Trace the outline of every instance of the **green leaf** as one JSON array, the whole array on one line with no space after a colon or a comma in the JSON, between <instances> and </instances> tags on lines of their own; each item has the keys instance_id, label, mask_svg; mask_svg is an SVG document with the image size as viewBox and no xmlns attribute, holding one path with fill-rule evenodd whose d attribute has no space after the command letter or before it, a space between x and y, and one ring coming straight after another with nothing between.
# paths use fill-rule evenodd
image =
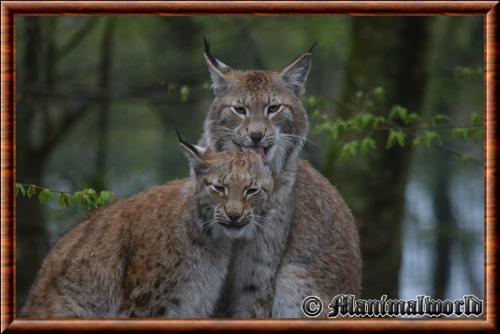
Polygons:
<instances>
[{"instance_id":1,"label":"green leaf","mask_svg":"<svg viewBox=\"0 0 500 334\"><path fill-rule=\"evenodd\" d=\"M82 193L81 191L77 191L71 195L71 198L72 202L77 204L79 208L80 207L82 206L83 197L82 199Z\"/></svg>"},{"instance_id":2,"label":"green leaf","mask_svg":"<svg viewBox=\"0 0 500 334\"><path fill-rule=\"evenodd\" d=\"M310 105L309 106L314 108L317 104L318 100L317 97L313 96L309 96L306 100L306 104Z\"/></svg>"},{"instance_id":3,"label":"green leaf","mask_svg":"<svg viewBox=\"0 0 500 334\"><path fill-rule=\"evenodd\" d=\"M464 162L471 162L473 160L471 156L467 154L462 154L460 157L460 159Z\"/></svg>"},{"instance_id":4,"label":"green leaf","mask_svg":"<svg viewBox=\"0 0 500 334\"><path fill-rule=\"evenodd\" d=\"M391 129L387 140L386 147L386 148L390 148L394 146L395 144L399 144L403 148L405 144L406 135L405 133L399 130L397 130Z\"/></svg>"},{"instance_id":5,"label":"green leaf","mask_svg":"<svg viewBox=\"0 0 500 334\"><path fill-rule=\"evenodd\" d=\"M419 144L420 146L421 140L420 136L416 136L413 140L412 142L412 146L415 147L417 147Z\"/></svg>"},{"instance_id":6,"label":"green leaf","mask_svg":"<svg viewBox=\"0 0 500 334\"><path fill-rule=\"evenodd\" d=\"M433 118L433 123L438 124L440 124L449 121L449 117L445 116L447 115L437 113Z\"/></svg>"},{"instance_id":7,"label":"green leaf","mask_svg":"<svg viewBox=\"0 0 500 334\"><path fill-rule=\"evenodd\" d=\"M346 125L347 129L355 131L359 131L360 130L358 118L356 117L355 117L351 119L346 121Z\"/></svg>"},{"instance_id":8,"label":"green leaf","mask_svg":"<svg viewBox=\"0 0 500 334\"><path fill-rule=\"evenodd\" d=\"M358 99L358 100L362 98L364 96L364 92L360 90L356 92L355 95L356 99Z\"/></svg>"},{"instance_id":9,"label":"green leaf","mask_svg":"<svg viewBox=\"0 0 500 334\"><path fill-rule=\"evenodd\" d=\"M379 117L374 117L372 121L372 129L377 129L381 123L382 123L386 122L385 118L381 116L377 116Z\"/></svg>"},{"instance_id":10,"label":"green leaf","mask_svg":"<svg viewBox=\"0 0 500 334\"><path fill-rule=\"evenodd\" d=\"M356 156L359 143L359 142L355 140L355 141L348 142L344 144L342 149L341 152L341 159L347 159L350 157L354 157Z\"/></svg>"},{"instance_id":11,"label":"green leaf","mask_svg":"<svg viewBox=\"0 0 500 334\"><path fill-rule=\"evenodd\" d=\"M43 204L47 202L52 200L53 199L53 195L50 191L49 189L44 189L38 194L38 198L41 204Z\"/></svg>"},{"instance_id":12,"label":"green leaf","mask_svg":"<svg viewBox=\"0 0 500 334\"><path fill-rule=\"evenodd\" d=\"M469 117L469 119L472 125L480 125L481 123L481 116L477 113L472 113Z\"/></svg>"},{"instance_id":13,"label":"green leaf","mask_svg":"<svg viewBox=\"0 0 500 334\"><path fill-rule=\"evenodd\" d=\"M376 148L376 144L375 140L369 137L363 139L360 145L360 151L363 155L364 154L371 150L375 150Z\"/></svg>"},{"instance_id":14,"label":"green leaf","mask_svg":"<svg viewBox=\"0 0 500 334\"><path fill-rule=\"evenodd\" d=\"M84 192L90 199L97 198L97 193L94 189L88 188L89 189L85 189Z\"/></svg>"},{"instance_id":15,"label":"green leaf","mask_svg":"<svg viewBox=\"0 0 500 334\"><path fill-rule=\"evenodd\" d=\"M374 115L369 113L364 113L357 115L355 118L357 127L361 129L362 129L368 126L370 122L374 119Z\"/></svg>"},{"instance_id":16,"label":"green leaf","mask_svg":"<svg viewBox=\"0 0 500 334\"><path fill-rule=\"evenodd\" d=\"M167 93L170 94L174 93L177 89L177 85L174 83L169 83L167 89Z\"/></svg>"},{"instance_id":17,"label":"green leaf","mask_svg":"<svg viewBox=\"0 0 500 334\"><path fill-rule=\"evenodd\" d=\"M26 190L26 194L28 198L30 198L34 196L35 194L36 196L37 189L36 191L36 186L34 185L29 185L27 189Z\"/></svg>"},{"instance_id":18,"label":"green leaf","mask_svg":"<svg viewBox=\"0 0 500 334\"><path fill-rule=\"evenodd\" d=\"M320 110L318 109L313 109L313 111L311 113L312 118L319 119L323 116Z\"/></svg>"},{"instance_id":19,"label":"green leaf","mask_svg":"<svg viewBox=\"0 0 500 334\"><path fill-rule=\"evenodd\" d=\"M82 191L81 198L82 203L86 205L88 209L90 209L92 205L91 199L90 198L88 194Z\"/></svg>"},{"instance_id":20,"label":"green leaf","mask_svg":"<svg viewBox=\"0 0 500 334\"><path fill-rule=\"evenodd\" d=\"M417 113L411 112L413 113L409 113L407 119L407 125L412 124L418 123L419 119L420 121L420 117Z\"/></svg>"},{"instance_id":21,"label":"green leaf","mask_svg":"<svg viewBox=\"0 0 500 334\"><path fill-rule=\"evenodd\" d=\"M442 143L441 138L437 132L433 131L425 131L423 135L423 140L426 147L430 147L434 144L440 144Z\"/></svg>"},{"instance_id":22,"label":"green leaf","mask_svg":"<svg viewBox=\"0 0 500 334\"><path fill-rule=\"evenodd\" d=\"M400 120L404 122L402 123L408 124L408 110L405 108L399 105L396 105L392 107L389 115L389 119L391 120L395 120L399 119Z\"/></svg>"},{"instance_id":23,"label":"green leaf","mask_svg":"<svg viewBox=\"0 0 500 334\"><path fill-rule=\"evenodd\" d=\"M111 192L107 191L102 191L101 190L100 197L103 201L104 203L108 202L111 198Z\"/></svg>"},{"instance_id":24,"label":"green leaf","mask_svg":"<svg viewBox=\"0 0 500 334\"><path fill-rule=\"evenodd\" d=\"M368 100L365 105L366 107L366 109L370 110L374 110L374 105L373 101L369 100Z\"/></svg>"},{"instance_id":25,"label":"green leaf","mask_svg":"<svg viewBox=\"0 0 500 334\"><path fill-rule=\"evenodd\" d=\"M453 137L463 141L466 141L469 137L469 132L464 128L455 128L453 129L452 130L452 135Z\"/></svg>"},{"instance_id":26,"label":"green leaf","mask_svg":"<svg viewBox=\"0 0 500 334\"><path fill-rule=\"evenodd\" d=\"M59 199L58 203L59 207L63 208L65 206L65 202L63 197L64 195L65 194L61 192L59 195Z\"/></svg>"},{"instance_id":27,"label":"green leaf","mask_svg":"<svg viewBox=\"0 0 500 334\"><path fill-rule=\"evenodd\" d=\"M60 193L59 205L63 207L64 206L71 207L73 203L72 197L68 194L63 192ZM64 205L61 205L61 201L62 203Z\"/></svg>"},{"instance_id":28,"label":"green leaf","mask_svg":"<svg viewBox=\"0 0 500 334\"><path fill-rule=\"evenodd\" d=\"M327 120L322 123L317 125L314 130L314 134L317 135L321 133L325 132L329 133L334 124L331 121Z\"/></svg>"},{"instance_id":29,"label":"green leaf","mask_svg":"<svg viewBox=\"0 0 500 334\"><path fill-rule=\"evenodd\" d=\"M341 119L340 119L336 121L338 122L333 123L337 126L337 127L339 131L341 130L345 130L349 129L349 126L348 121L344 121Z\"/></svg>"},{"instance_id":30,"label":"green leaf","mask_svg":"<svg viewBox=\"0 0 500 334\"><path fill-rule=\"evenodd\" d=\"M457 78L462 79L471 79L482 78L484 73L483 74L483 69L480 67L459 66L458 66L454 69L454 73Z\"/></svg>"},{"instance_id":31,"label":"green leaf","mask_svg":"<svg viewBox=\"0 0 500 334\"><path fill-rule=\"evenodd\" d=\"M20 196L18 195L20 194L25 197L26 195L26 191L22 184L18 183L16 183L16 197Z\"/></svg>"},{"instance_id":32,"label":"green leaf","mask_svg":"<svg viewBox=\"0 0 500 334\"><path fill-rule=\"evenodd\" d=\"M183 85L182 87L181 85L180 91L181 101L183 102L187 102L189 94L189 87L187 85Z\"/></svg>"},{"instance_id":33,"label":"green leaf","mask_svg":"<svg viewBox=\"0 0 500 334\"><path fill-rule=\"evenodd\" d=\"M332 139L335 140L338 138L338 126L337 124L333 124L329 129L329 133Z\"/></svg>"},{"instance_id":34,"label":"green leaf","mask_svg":"<svg viewBox=\"0 0 500 334\"><path fill-rule=\"evenodd\" d=\"M374 88L372 92L373 97L377 100L379 101L383 101L385 97L384 95L384 91L383 87L379 86L375 88Z\"/></svg>"}]
</instances>

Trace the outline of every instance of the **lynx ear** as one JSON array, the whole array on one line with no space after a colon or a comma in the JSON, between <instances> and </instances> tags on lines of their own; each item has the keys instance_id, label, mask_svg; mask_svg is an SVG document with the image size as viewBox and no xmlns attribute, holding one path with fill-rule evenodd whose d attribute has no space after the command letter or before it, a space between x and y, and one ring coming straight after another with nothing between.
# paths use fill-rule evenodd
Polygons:
<instances>
[{"instance_id":1,"label":"lynx ear","mask_svg":"<svg viewBox=\"0 0 500 334\"><path fill-rule=\"evenodd\" d=\"M296 59L281 72L281 75L287 87L295 93L299 98L305 91L305 84L310 71L311 65L311 55L312 47L309 51Z\"/></svg>"},{"instance_id":2,"label":"lynx ear","mask_svg":"<svg viewBox=\"0 0 500 334\"><path fill-rule=\"evenodd\" d=\"M209 44L207 39L204 35L204 42L205 48L204 57L206 61L209 71L211 79L213 91L216 96L221 95L227 87L228 82L226 74L233 69L219 60L211 54Z\"/></svg>"},{"instance_id":3,"label":"lynx ear","mask_svg":"<svg viewBox=\"0 0 500 334\"><path fill-rule=\"evenodd\" d=\"M183 140L180 135L178 131L176 130L177 135L179 140L179 145L181 149L186 157L188 161L190 166L196 174L197 174L204 170L208 166L207 162L205 158L205 154L207 153L207 148L203 148L189 143Z\"/></svg>"}]
</instances>

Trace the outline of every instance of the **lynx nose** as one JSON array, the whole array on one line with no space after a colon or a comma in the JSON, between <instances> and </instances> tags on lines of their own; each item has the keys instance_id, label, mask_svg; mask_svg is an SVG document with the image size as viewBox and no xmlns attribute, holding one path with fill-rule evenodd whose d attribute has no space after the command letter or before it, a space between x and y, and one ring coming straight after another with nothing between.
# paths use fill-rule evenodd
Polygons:
<instances>
[{"instance_id":1,"label":"lynx nose","mask_svg":"<svg viewBox=\"0 0 500 334\"><path fill-rule=\"evenodd\" d=\"M241 216L239 213L227 213L227 215L229 219L232 223L236 222Z\"/></svg>"},{"instance_id":2,"label":"lynx nose","mask_svg":"<svg viewBox=\"0 0 500 334\"><path fill-rule=\"evenodd\" d=\"M252 140L254 144L258 144L261 140L263 138L264 134L260 132L252 132L254 133L250 133L249 135Z\"/></svg>"}]
</instances>

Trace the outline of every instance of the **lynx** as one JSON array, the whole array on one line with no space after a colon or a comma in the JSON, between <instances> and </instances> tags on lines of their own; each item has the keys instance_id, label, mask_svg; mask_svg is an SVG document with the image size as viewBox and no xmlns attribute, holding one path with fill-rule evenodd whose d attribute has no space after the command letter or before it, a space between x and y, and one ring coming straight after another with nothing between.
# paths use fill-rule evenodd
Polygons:
<instances>
[{"instance_id":1,"label":"lynx","mask_svg":"<svg viewBox=\"0 0 500 334\"><path fill-rule=\"evenodd\" d=\"M155 187L98 211L78 225L58 241L45 260L20 316L28 317L209 317L213 312L227 272L231 254L231 245L234 240L249 238L267 223L266 217L273 212L269 198L273 190L273 182L270 170L254 152L246 150L233 152L217 152L191 145L181 140L181 147L191 166L191 177Z\"/></svg>"},{"instance_id":2,"label":"lynx","mask_svg":"<svg viewBox=\"0 0 500 334\"><path fill-rule=\"evenodd\" d=\"M200 142L218 151L230 151L249 148L257 152L272 169L275 187L285 189L284 194L291 192L289 202L291 206L280 208L290 214L290 220L277 239L265 235L253 243L266 243L267 249L237 242L233 246L234 257L231 261L225 293L218 303L219 316L244 317L303 317L300 304L306 296L313 295L320 297L325 304L337 294L360 294L361 264L358 231L351 213L338 191L306 161L300 160L298 156L309 129L308 117L300 98L305 93L305 83L310 71L312 49L296 59L281 72L265 70L237 70L225 64L211 54L208 43L205 38L205 58L209 71L215 96L204 124L204 133Z\"/></svg>"}]
</instances>

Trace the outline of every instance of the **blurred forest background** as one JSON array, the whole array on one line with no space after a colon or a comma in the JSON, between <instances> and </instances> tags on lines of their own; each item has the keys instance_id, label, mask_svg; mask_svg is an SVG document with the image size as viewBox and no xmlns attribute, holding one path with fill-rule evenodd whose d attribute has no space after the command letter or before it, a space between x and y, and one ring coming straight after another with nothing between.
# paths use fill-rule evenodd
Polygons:
<instances>
[{"instance_id":1,"label":"blurred forest background","mask_svg":"<svg viewBox=\"0 0 500 334\"><path fill-rule=\"evenodd\" d=\"M202 123L213 96L209 88L209 78L202 54L202 35L208 35L215 55L229 65L239 68L261 68L280 70L317 40L305 100L314 128L302 155L339 188L352 210L360 228L364 265L363 297L379 297L384 294L408 299L422 293L438 298L460 298L465 294L484 295L483 153L482 128L483 100L483 17L260 17L253 16L223 17L17 17L16 21L17 182L71 192L87 188L113 191L121 198L188 174L188 167L178 148L172 123L193 143L202 134ZM35 198L17 197L17 308L21 307L43 259L56 240L90 211L86 207L58 207L57 200L42 204ZM358 113L367 111L373 116L391 116L404 130L376 129L363 135L353 120ZM340 120L351 120L351 127L334 123ZM419 120L412 127L407 115Z\"/></svg>"}]
</instances>

